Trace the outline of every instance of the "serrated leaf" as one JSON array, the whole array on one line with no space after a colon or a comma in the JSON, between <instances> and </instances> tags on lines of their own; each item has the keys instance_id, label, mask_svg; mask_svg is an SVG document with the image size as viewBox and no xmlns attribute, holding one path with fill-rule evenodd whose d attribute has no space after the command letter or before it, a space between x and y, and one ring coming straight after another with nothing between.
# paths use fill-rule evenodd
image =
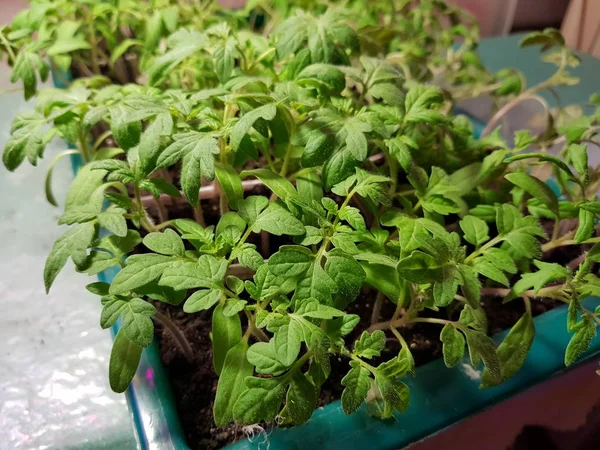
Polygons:
<instances>
[{"instance_id":1,"label":"serrated leaf","mask_svg":"<svg viewBox=\"0 0 600 450\"><path fill-rule=\"evenodd\" d=\"M231 132L230 139L230 143L232 151L237 151L243 138L249 131L258 119L261 119L269 121L274 119L277 111L275 104L268 104L259 107L245 114L234 126Z\"/></svg>"},{"instance_id":2,"label":"serrated leaf","mask_svg":"<svg viewBox=\"0 0 600 450\"><path fill-rule=\"evenodd\" d=\"M222 295L222 291L215 289L203 289L195 292L187 299L183 307L183 311L187 313L195 313L199 311L209 309L217 303L223 294Z\"/></svg>"},{"instance_id":3,"label":"serrated leaf","mask_svg":"<svg viewBox=\"0 0 600 450\"><path fill-rule=\"evenodd\" d=\"M463 231L465 240L470 243L477 247L481 245L489 240L489 229L486 223L482 220L474 216L465 216L459 223L461 228Z\"/></svg>"},{"instance_id":4,"label":"serrated leaf","mask_svg":"<svg viewBox=\"0 0 600 450\"><path fill-rule=\"evenodd\" d=\"M348 415L351 414L358 409L365 399L371 387L371 376L368 370L361 366L355 366L345 375L341 382L345 387L341 397L342 406L344 413Z\"/></svg>"},{"instance_id":5,"label":"serrated leaf","mask_svg":"<svg viewBox=\"0 0 600 450\"><path fill-rule=\"evenodd\" d=\"M594 220L595 214L591 211L580 208L579 213L579 222L577 230L574 239L575 243L581 243L586 240L593 236L594 230Z\"/></svg>"},{"instance_id":6,"label":"serrated leaf","mask_svg":"<svg viewBox=\"0 0 600 450\"><path fill-rule=\"evenodd\" d=\"M517 186L523 189L548 207L558 218L559 215L559 210L558 199L550 187L540 180L524 172L518 172L505 175L505 178Z\"/></svg>"},{"instance_id":7,"label":"serrated leaf","mask_svg":"<svg viewBox=\"0 0 600 450\"><path fill-rule=\"evenodd\" d=\"M279 412L285 390L281 380L276 378L265 378L247 377L245 383L245 390L238 398L234 406L234 419L236 423L249 424L254 424L263 421L271 423Z\"/></svg>"},{"instance_id":8,"label":"serrated leaf","mask_svg":"<svg viewBox=\"0 0 600 450\"><path fill-rule=\"evenodd\" d=\"M77 265L84 265L87 255L86 250L91 244L96 232L96 228L94 222L87 222L72 227L64 234L56 240L46 260L44 268L44 281L46 292L48 292L58 274L62 269L70 256Z\"/></svg>"},{"instance_id":9,"label":"serrated leaf","mask_svg":"<svg viewBox=\"0 0 600 450\"><path fill-rule=\"evenodd\" d=\"M370 334L366 331L364 331L354 345L354 353L359 357L368 359L379 356L385 345L385 335L382 330L377 330Z\"/></svg>"},{"instance_id":10,"label":"serrated leaf","mask_svg":"<svg viewBox=\"0 0 600 450\"><path fill-rule=\"evenodd\" d=\"M275 375L284 371L287 367L278 360L273 343L273 340L266 342L258 342L252 345L248 350L247 357L249 362L254 366L257 373L264 374Z\"/></svg>"},{"instance_id":11,"label":"serrated leaf","mask_svg":"<svg viewBox=\"0 0 600 450\"><path fill-rule=\"evenodd\" d=\"M296 321L292 320L276 329L273 340L275 352L279 362L286 366L290 366L298 357L300 350L303 333L301 328Z\"/></svg>"},{"instance_id":12,"label":"serrated leaf","mask_svg":"<svg viewBox=\"0 0 600 450\"><path fill-rule=\"evenodd\" d=\"M156 280L162 273L172 262L171 257L162 255L152 254L147 254L143 255L135 255L128 257L126 266L114 277L109 292L112 294L121 294L135 289Z\"/></svg>"},{"instance_id":13,"label":"serrated leaf","mask_svg":"<svg viewBox=\"0 0 600 450\"><path fill-rule=\"evenodd\" d=\"M304 423L309 420L317 404L318 394L317 390L311 381L302 372L298 371L292 377L287 394L285 407L281 413L284 423L291 423L296 425Z\"/></svg>"},{"instance_id":14,"label":"serrated leaf","mask_svg":"<svg viewBox=\"0 0 600 450\"><path fill-rule=\"evenodd\" d=\"M278 252L272 255L268 262L269 271L276 276L294 277L302 275L309 269L313 261L313 257L309 250L299 246L282 246Z\"/></svg>"},{"instance_id":15,"label":"serrated leaf","mask_svg":"<svg viewBox=\"0 0 600 450\"><path fill-rule=\"evenodd\" d=\"M488 336L481 332L469 330L464 330L469 348L471 362L474 367L478 366L480 361L483 360L485 367L488 371L493 382L501 382L502 378L500 361L496 352L496 347L493 341Z\"/></svg>"},{"instance_id":16,"label":"serrated leaf","mask_svg":"<svg viewBox=\"0 0 600 450\"><path fill-rule=\"evenodd\" d=\"M286 235L290 235L294 236L303 235L305 231L304 225L286 209L277 203L269 203L268 207L258 215L255 222L252 225L252 230L257 233L263 230L277 236Z\"/></svg>"},{"instance_id":17,"label":"serrated leaf","mask_svg":"<svg viewBox=\"0 0 600 450\"><path fill-rule=\"evenodd\" d=\"M174 231L168 228L161 232L154 232L150 233L144 237L143 242L146 247L153 251L164 255L183 256L185 250L183 242L178 234Z\"/></svg>"},{"instance_id":18,"label":"serrated leaf","mask_svg":"<svg viewBox=\"0 0 600 450\"><path fill-rule=\"evenodd\" d=\"M501 368L502 381L506 380L513 376L522 366L527 356L535 335L535 327L531 315L526 312L511 329L498 348L497 352ZM487 369L482 373L481 384L482 388L493 386L498 384L498 380L494 380Z\"/></svg>"},{"instance_id":19,"label":"serrated leaf","mask_svg":"<svg viewBox=\"0 0 600 450\"><path fill-rule=\"evenodd\" d=\"M244 193L240 177L234 169L230 166L219 163L217 163L215 167L215 171L218 182L226 197L228 205L233 209L237 210L241 201L244 199Z\"/></svg>"},{"instance_id":20,"label":"serrated leaf","mask_svg":"<svg viewBox=\"0 0 600 450\"><path fill-rule=\"evenodd\" d=\"M477 258L473 263L473 267L477 272L485 277L495 281L506 286L509 286L509 282L505 274L493 264L487 260L483 258Z\"/></svg>"},{"instance_id":21,"label":"serrated leaf","mask_svg":"<svg viewBox=\"0 0 600 450\"><path fill-rule=\"evenodd\" d=\"M141 347L145 347L149 346L153 339L154 329L153 323L151 317L156 310L151 304L139 298L132 298L125 306L122 312L123 322L122 327L130 340Z\"/></svg>"},{"instance_id":22,"label":"serrated leaf","mask_svg":"<svg viewBox=\"0 0 600 450\"><path fill-rule=\"evenodd\" d=\"M565 365L568 366L573 364L579 356L587 350L592 340L596 334L596 328L592 319L586 315L582 317L581 324L569 342L565 354Z\"/></svg>"},{"instance_id":23,"label":"serrated leaf","mask_svg":"<svg viewBox=\"0 0 600 450\"><path fill-rule=\"evenodd\" d=\"M443 356L445 365L450 368L455 366L463 359L465 348L465 339L460 331L458 331L452 324L446 324L441 331L440 338L443 344Z\"/></svg>"}]
</instances>

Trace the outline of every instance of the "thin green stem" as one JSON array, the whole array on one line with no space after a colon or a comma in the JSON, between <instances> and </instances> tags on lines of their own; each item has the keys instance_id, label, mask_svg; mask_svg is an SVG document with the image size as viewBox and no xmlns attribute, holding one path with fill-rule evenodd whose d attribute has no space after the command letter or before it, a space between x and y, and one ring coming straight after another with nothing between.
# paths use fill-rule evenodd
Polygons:
<instances>
[{"instance_id":1,"label":"thin green stem","mask_svg":"<svg viewBox=\"0 0 600 450\"><path fill-rule=\"evenodd\" d=\"M472 261L478 256L482 254L487 250L497 244L503 240L504 240L504 236L500 235L498 235L478 249L476 250L467 257L464 262L466 264L470 263Z\"/></svg>"}]
</instances>

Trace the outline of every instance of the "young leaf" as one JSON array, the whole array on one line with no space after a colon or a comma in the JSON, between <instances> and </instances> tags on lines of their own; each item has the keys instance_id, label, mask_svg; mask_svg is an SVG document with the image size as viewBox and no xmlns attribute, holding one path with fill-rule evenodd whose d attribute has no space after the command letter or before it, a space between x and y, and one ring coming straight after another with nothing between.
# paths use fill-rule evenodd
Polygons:
<instances>
[{"instance_id":1,"label":"young leaf","mask_svg":"<svg viewBox=\"0 0 600 450\"><path fill-rule=\"evenodd\" d=\"M367 369L359 365L355 365L350 370L342 380L342 385L345 387L342 393L341 400L342 406L344 413L348 415L353 413L358 409L365 399L371 386L371 374Z\"/></svg>"},{"instance_id":2,"label":"young leaf","mask_svg":"<svg viewBox=\"0 0 600 450\"><path fill-rule=\"evenodd\" d=\"M497 353L501 369L501 381L507 380L515 374L523 365L535 336L535 330L532 318L529 313L525 313L513 327L498 348ZM494 380L486 368L482 374L481 383L482 388L493 386L499 384L499 380Z\"/></svg>"},{"instance_id":3,"label":"young leaf","mask_svg":"<svg viewBox=\"0 0 600 450\"><path fill-rule=\"evenodd\" d=\"M258 119L263 119L269 121L274 119L277 111L275 104L268 104L257 108L247 113L236 123L231 132L230 139L230 144L233 151L237 151L240 146L241 141Z\"/></svg>"},{"instance_id":4,"label":"young leaf","mask_svg":"<svg viewBox=\"0 0 600 450\"><path fill-rule=\"evenodd\" d=\"M583 145L579 144L570 144L568 148L568 154L575 169L582 178L583 183L587 185L589 177L588 168L588 162L587 147Z\"/></svg>"},{"instance_id":5,"label":"young leaf","mask_svg":"<svg viewBox=\"0 0 600 450\"><path fill-rule=\"evenodd\" d=\"M465 240L470 243L478 247L489 240L489 229L486 223L482 220L474 216L466 216L459 222L460 226L464 233Z\"/></svg>"},{"instance_id":6,"label":"young leaf","mask_svg":"<svg viewBox=\"0 0 600 450\"><path fill-rule=\"evenodd\" d=\"M595 214L591 211L580 208L579 213L579 224L574 239L575 243L580 243L588 239L593 235L594 231L594 220Z\"/></svg>"},{"instance_id":7,"label":"young leaf","mask_svg":"<svg viewBox=\"0 0 600 450\"><path fill-rule=\"evenodd\" d=\"M471 362L474 367L478 366L480 361L483 360L484 364L490 375L492 382L496 383L500 383L502 379L501 367L494 342L488 336L481 332L469 330L464 330L469 348Z\"/></svg>"},{"instance_id":8,"label":"young leaf","mask_svg":"<svg viewBox=\"0 0 600 450\"><path fill-rule=\"evenodd\" d=\"M295 277L304 274L309 268L312 262L313 258L312 254L306 248L299 246L282 246L278 252L272 255L268 262L269 271L276 276Z\"/></svg>"},{"instance_id":9,"label":"young leaf","mask_svg":"<svg viewBox=\"0 0 600 450\"><path fill-rule=\"evenodd\" d=\"M227 317L223 313L223 306L219 305L213 310L212 321L213 360L213 365L216 373L220 374L224 364L226 356L231 348L237 345L242 340L242 330L239 315L235 315ZM245 358L245 349L244 351L244 360Z\"/></svg>"},{"instance_id":10,"label":"young leaf","mask_svg":"<svg viewBox=\"0 0 600 450\"><path fill-rule=\"evenodd\" d=\"M187 299L183 307L184 312L189 313L195 313L200 311L209 309L217 303L223 294L221 290L215 289L203 289L195 292Z\"/></svg>"},{"instance_id":11,"label":"young leaf","mask_svg":"<svg viewBox=\"0 0 600 450\"><path fill-rule=\"evenodd\" d=\"M132 298L125 306L122 311L123 321L122 329L123 328L127 336L132 342L142 347L148 347L152 341L154 332L154 328L151 317L156 311L155 307L149 303L139 298Z\"/></svg>"},{"instance_id":12,"label":"young leaf","mask_svg":"<svg viewBox=\"0 0 600 450\"><path fill-rule=\"evenodd\" d=\"M463 359L465 348L465 340L461 332L456 329L455 327L450 324L446 324L441 331L440 338L443 344L443 356L445 365L450 368L455 366Z\"/></svg>"},{"instance_id":13,"label":"young leaf","mask_svg":"<svg viewBox=\"0 0 600 450\"><path fill-rule=\"evenodd\" d=\"M142 347L131 341L126 335L125 330L121 329L115 338L111 352L109 366L109 380L111 388L114 392L119 393L125 392L134 377L141 357Z\"/></svg>"},{"instance_id":14,"label":"young leaf","mask_svg":"<svg viewBox=\"0 0 600 450\"><path fill-rule=\"evenodd\" d=\"M378 356L385 346L385 334L381 330L377 330L370 334L366 331L363 332L359 339L355 342L354 349L355 354L360 357L369 359Z\"/></svg>"},{"instance_id":15,"label":"young leaf","mask_svg":"<svg viewBox=\"0 0 600 450\"><path fill-rule=\"evenodd\" d=\"M183 242L178 234L174 231L168 228L161 232L154 232L150 233L144 237L143 242L146 247L153 251L164 255L183 256L185 250Z\"/></svg>"},{"instance_id":16,"label":"young leaf","mask_svg":"<svg viewBox=\"0 0 600 450\"><path fill-rule=\"evenodd\" d=\"M115 277L112 282L110 290L110 294L120 294L128 292L145 285L157 279L172 262L171 257L162 255L152 254L147 254L143 255L135 255L128 257L126 266Z\"/></svg>"},{"instance_id":17,"label":"young leaf","mask_svg":"<svg viewBox=\"0 0 600 450\"><path fill-rule=\"evenodd\" d=\"M300 350L303 333L301 328L296 321L292 320L276 329L274 337L274 346L278 361L285 366L290 366L298 357Z\"/></svg>"},{"instance_id":18,"label":"young leaf","mask_svg":"<svg viewBox=\"0 0 600 450\"><path fill-rule=\"evenodd\" d=\"M246 357L248 346L246 340L241 340L227 352L219 378L213 411L216 426L224 426L232 421L234 405L240 396L247 389L243 382L246 378L252 376L253 372L253 366L248 361Z\"/></svg>"},{"instance_id":19,"label":"young leaf","mask_svg":"<svg viewBox=\"0 0 600 450\"><path fill-rule=\"evenodd\" d=\"M285 234L294 236L303 235L305 231L304 225L286 209L277 203L270 203L266 209L259 214L252 226L252 230L257 233L264 230L274 235L280 236Z\"/></svg>"},{"instance_id":20,"label":"young leaf","mask_svg":"<svg viewBox=\"0 0 600 450\"><path fill-rule=\"evenodd\" d=\"M505 178L517 186L521 188L547 206L555 215L557 218L559 215L559 210L558 199L552 190L548 185L536 178L524 172L516 172L505 175Z\"/></svg>"},{"instance_id":21,"label":"young leaf","mask_svg":"<svg viewBox=\"0 0 600 450\"><path fill-rule=\"evenodd\" d=\"M286 366L279 361L276 354L273 342L273 340L266 342L258 342L254 344L248 349L247 356L248 361L255 367L256 372L261 374L276 375L286 370Z\"/></svg>"},{"instance_id":22,"label":"young leaf","mask_svg":"<svg viewBox=\"0 0 600 450\"><path fill-rule=\"evenodd\" d=\"M254 424L263 421L268 423L272 422L279 412L285 390L281 380L277 378L265 378L247 377L245 383L246 390L241 393L234 406L234 419L237 423L248 424Z\"/></svg>"},{"instance_id":23,"label":"young leaf","mask_svg":"<svg viewBox=\"0 0 600 450\"><path fill-rule=\"evenodd\" d=\"M238 210L240 202L243 201L244 193L240 177L232 167L219 163L215 165L216 176L220 186L226 197L228 205L234 210Z\"/></svg>"},{"instance_id":24,"label":"young leaf","mask_svg":"<svg viewBox=\"0 0 600 450\"><path fill-rule=\"evenodd\" d=\"M565 365L568 366L573 364L580 355L588 349L592 339L596 336L596 328L594 322L589 316L585 315L582 319L568 345L565 354Z\"/></svg>"},{"instance_id":25,"label":"young leaf","mask_svg":"<svg viewBox=\"0 0 600 450\"><path fill-rule=\"evenodd\" d=\"M285 407L281 413L284 422L291 423L296 425L304 423L309 420L317 404L318 396L317 390L313 383L302 372L298 371L292 377L287 394Z\"/></svg>"},{"instance_id":26,"label":"young leaf","mask_svg":"<svg viewBox=\"0 0 600 450\"><path fill-rule=\"evenodd\" d=\"M71 228L55 242L46 260L44 270L44 281L46 292L48 292L58 274L62 269L70 256L77 265L83 265L87 256L86 250L90 245L96 233L96 228L93 222L87 222Z\"/></svg>"}]
</instances>

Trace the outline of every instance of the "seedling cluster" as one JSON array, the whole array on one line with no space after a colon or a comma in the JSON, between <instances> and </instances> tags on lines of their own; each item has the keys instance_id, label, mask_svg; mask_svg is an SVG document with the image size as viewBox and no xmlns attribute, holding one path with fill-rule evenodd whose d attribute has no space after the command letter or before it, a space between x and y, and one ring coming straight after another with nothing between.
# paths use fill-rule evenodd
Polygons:
<instances>
[{"instance_id":1,"label":"seedling cluster","mask_svg":"<svg viewBox=\"0 0 600 450\"><path fill-rule=\"evenodd\" d=\"M125 392L135 374L142 350L153 341L154 320L166 325L190 360L194 351L168 317L156 311L156 301L179 306L188 315L212 309L213 366L219 377L214 407L215 424L273 422L298 425L309 419L331 369L330 358L344 358L348 363L341 403L348 415L367 400L369 412L385 419L409 406L409 389L402 379L415 374L415 363L403 332L418 322L439 328L446 366L461 364L466 348L474 369L482 367L481 388L500 384L520 370L535 336L531 298L549 298L569 305L566 326L573 336L564 355L568 366L587 349L599 323L598 311L587 310L581 303L588 295L600 296L598 229L600 169L588 166L587 147L598 130L600 98L592 97L587 113L545 108L545 128L536 134L523 130L506 140L500 134L502 118L518 103L532 98L546 104L539 92L578 82L568 71L579 63L555 29L532 33L523 39L522 46L541 46L543 60L556 65L556 72L540 84L528 88L514 69L489 74L476 56L477 30L471 18L437 0L379 2L355 1L327 8L315 2L251 2L241 11L226 11L213 2L99 2L57 0L37 4L0 31L0 49L13 67L13 81L22 80L26 98L35 96L35 109L16 116L3 155L4 166L15 171L26 159L35 166L53 137L63 138L75 148L55 156L46 178L46 195L52 204L52 167L64 156L79 154L84 163L72 184L59 223L69 227L55 243L46 261L44 280L48 291L69 258L81 272L93 276L116 265L120 270L111 283L93 282L86 288L102 299L101 327L108 328L121 321L110 358L110 387ZM493 296L499 302L524 302L525 312L498 347L489 336L482 296ZM492 96L499 107L479 139L467 117L452 113L456 101L483 94ZM57 71L71 69L81 75L66 89L36 90L38 77L45 78L51 64ZM570 264L552 262L549 255L565 245L581 250ZM370 319L346 312L348 305L368 299L373 309ZM203 205L218 201L219 220L208 224ZM169 205L186 205L191 218L170 218Z\"/></svg>"}]
</instances>

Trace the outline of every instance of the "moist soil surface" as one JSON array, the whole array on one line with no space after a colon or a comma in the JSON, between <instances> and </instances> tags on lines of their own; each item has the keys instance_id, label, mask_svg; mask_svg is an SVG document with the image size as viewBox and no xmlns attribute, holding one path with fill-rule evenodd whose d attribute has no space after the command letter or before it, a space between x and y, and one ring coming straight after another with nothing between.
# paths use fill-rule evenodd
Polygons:
<instances>
[{"instance_id":1,"label":"moist soil surface","mask_svg":"<svg viewBox=\"0 0 600 450\"><path fill-rule=\"evenodd\" d=\"M185 335L194 352L195 360L188 361L171 334L157 323L157 337L161 358L170 381L179 417L189 446L192 450L221 448L246 436L246 428L238 426L216 427L213 421L212 409L218 381L212 365L212 346L210 337L211 323L211 311L206 311L192 315L185 314L180 307L154 302L157 309L169 317ZM441 328L436 324L416 323L400 329L411 350L417 366L424 365L442 356L442 344L439 338ZM525 311L523 302L518 299L503 305L502 297L483 296L481 302L488 318L488 334L494 334L512 327ZM343 388L341 381L349 369L348 359L340 357L331 357L331 375L322 387L318 405L322 406L340 398ZM365 288L357 299L346 308L347 313L358 314L360 322L346 340L349 344L369 327L376 295L375 291ZM545 254L548 260L566 265L583 250L575 247L562 247ZM217 200L201 201L205 223L214 226L219 219L219 206ZM169 218L194 218L194 214L188 204L176 203L168 206ZM252 235L254 239L250 240L265 257L274 252L280 245L289 243L286 238L279 238L263 249L260 236ZM542 298L531 300L533 316L541 314L561 304L557 301ZM381 361L390 360L401 348L396 339L389 336ZM380 321L390 320L396 306L386 299L381 308ZM426 310L422 315L426 316L458 320L458 312L450 313L446 310L437 312ZM259 187L246 194L265 195ZM155 217L154 208L148 208L149 212ZM268 424L261 424L268 429Z\"/></svg>"}]
</instances>

